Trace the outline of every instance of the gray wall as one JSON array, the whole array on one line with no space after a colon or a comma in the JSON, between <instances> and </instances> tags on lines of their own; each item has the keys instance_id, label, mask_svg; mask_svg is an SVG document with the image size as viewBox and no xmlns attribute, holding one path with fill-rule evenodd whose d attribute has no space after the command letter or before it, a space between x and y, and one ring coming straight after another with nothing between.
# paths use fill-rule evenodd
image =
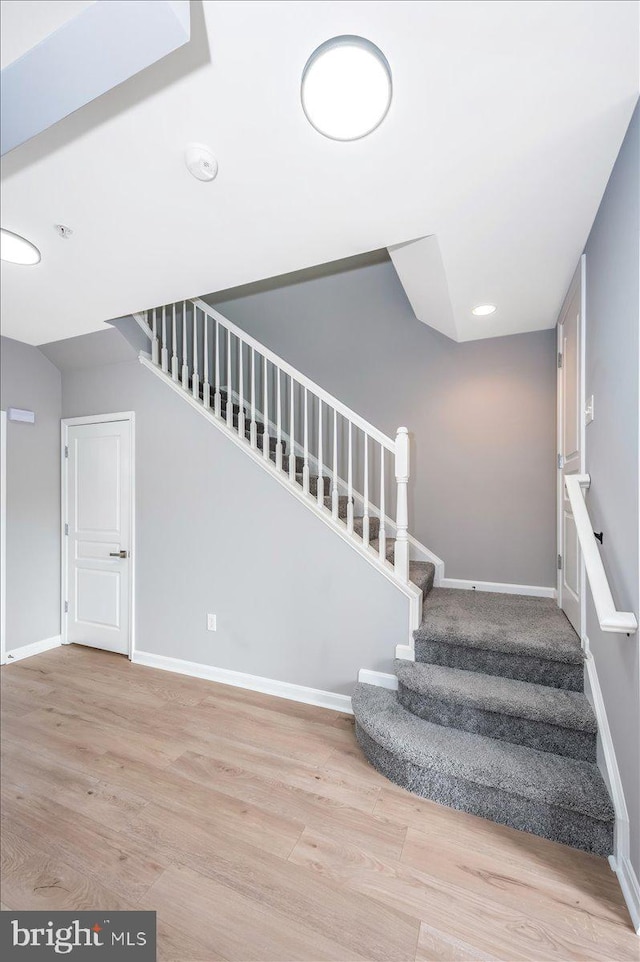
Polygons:
<instances>
[{"instance_id":1,"label":"gray wall","mask_svg":"<svg viewBox=\"0 0 640 962\"><path fill-rule=\"evenodd\" d=\"M457 344L417 321L389 259L300 281L300 276L249 287L231 299L219 296L206 298L221 312L392 437L399 425L407 425L414 436L410 500L411 532L445 561L447 577L548 586L555 585L555 334L553 330Z\"/></svg>"},{"instance_id":2,"label":"gray wall","mask_svg":"<svg viewBox=\"0 0 640 962\"><path fill-rule=\"evenodd\" d=\"M0 345L1 353L0 403L2 408L16 407L35 411L36 425L8 421L7 430L6 621L6 651L59 635L60 631L60 448L61 374L36 348L2 336Z\"/></svg>"},{"instance_id":3,"label":"gray wall","mask_svg":"<svg viewBox=\"0 0 640 962\"><path fill-rule=\"evenodd\" d=\"M604 540L601 553L617 607L640 612L639 584L638 447L639 376L640 140L640 115L637 107L586 246L586 395L594 395L595 419L586 429L586 468L593 482L586 498L595 530L604 530ZM638 635L630 636L602 633L588 592L587 632L595 661L631 820L631 856L636 874L640 877L640 660Z\"/></svg>"},{"instance_id":4,"label":"gray wall","mask_svg":"<svg viewBox=\"0 0 640 962\"><path fill-rule=\"evenodd\" d=\"M136 361L74 370L67 366L58 347L58 360L63 368L63 417L128 410L136 412L136 624L138 649L331 691L350 693L360 667L391 671L395 645L407 641L409 629L407 601L394 587L259 466ZM217 633L206 630L206 612L217 614ZM69 343L69 351L77 364L77 344Z\"/></svg>"}]
</instances>

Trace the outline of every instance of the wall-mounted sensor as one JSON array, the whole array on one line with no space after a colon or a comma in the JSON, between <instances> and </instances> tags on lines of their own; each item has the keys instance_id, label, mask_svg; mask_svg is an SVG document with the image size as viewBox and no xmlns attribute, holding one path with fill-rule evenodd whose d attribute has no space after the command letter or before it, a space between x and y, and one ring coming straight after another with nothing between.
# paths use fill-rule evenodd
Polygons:
<instances>
[{"instance_id":1,"label":"wall-mounted sensor","mask_svg":"<svg viewBox=\"0 0 640 962\"><path fill-rule=\"evenodd\" d=\"M211 181L216 177L218 170L218 164L211 150L203 144L192 143L187 145L185 152L185 163L190 173L197 179L201 181Z\"/></svg>"},{"instance_id":2,"label":"wall-mounted sensor","mask_svg":"<svg viewBox=\"0 0 640 962\"><path fill-rule=\"evenodd\" d=\"M9 407L8 412L8 421L31 423L35 423L35 413L32 411Z\"/></svg>"}]
</instances>

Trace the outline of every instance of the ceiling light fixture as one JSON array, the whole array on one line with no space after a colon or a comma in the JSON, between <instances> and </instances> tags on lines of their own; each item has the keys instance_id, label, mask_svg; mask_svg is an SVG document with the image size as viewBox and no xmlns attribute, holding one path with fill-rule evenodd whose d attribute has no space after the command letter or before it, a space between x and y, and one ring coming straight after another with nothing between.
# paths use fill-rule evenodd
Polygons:
<instances>
[{"instance_id":1,"label":"ceiling light fixture","mask_svg":"<svg viewBox=\"0 0 640 962\"><path fill-rule=\"evenodd\" d=\"M304 112L312 126L323 135L334 140L347 141L359 139L371 133L384 119L389 109L392 96L392 82L390 66L378 47L362 37L346 35L330 39L317 48L307 62L302 75L301 98Z\"/></svg>"},{"instance_id":2,"label":"ceiling light fixture","mask_svg":"<svg viewBox=\"0 0 640 962\"><path fill-rule=\"evenodd\" d=\"M488 304L486 305L480 305L472 309L472 314L476 316L487 316L495 313L497 309L495 305Z\"/></svg>"},{"instance_id":3,"label":"ceiling light fixture","mask_svg":"<svg viewBox=\"0 0 640 962\"><path fill-rule=\"evenodd\" d=\"M30 242L23 237L1 227L0 232L0 259L12 263L20 265L34 265L40 262L41 257L40 251Z\"/></svg>"}]
</instances>

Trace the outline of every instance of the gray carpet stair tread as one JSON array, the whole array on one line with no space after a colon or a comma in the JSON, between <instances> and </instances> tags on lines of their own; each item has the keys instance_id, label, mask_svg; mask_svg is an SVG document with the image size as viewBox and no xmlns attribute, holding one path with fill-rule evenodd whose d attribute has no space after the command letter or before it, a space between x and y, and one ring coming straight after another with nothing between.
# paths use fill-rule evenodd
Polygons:
<instances>
[{"instance_id":1,"label":"gray carpet stair tread","mask_svg":"<svg viewBox=\"0 0 640 962\"><path fill-rule=\"evenodd\" d=\"M521 797L530 801L558 807L604 822L612 822L614 811L601 775L596 765L424 721L404 709L398 702L396 692L384 688L358 683L351 699L357 723L370 738L401 761L425 769L436 770L441 774Z\"/></svg>"},{"instance_id":2,"label":"gray carpet stair tread","mask_svg":"<svg viewBox=\"0 0 640 962\"><path fill-rule=\"evenodd\" d=\"M597 730L597 721L591 705L583 694L526 682L508 678L436 665L396 660L396 674L401 685L419 694L463 708L477 709L595 734Z\"/></svg>"},{"instance_id":3,"label":"gray carpet stair tread","mask_svg":"<svg viewBox=\"0 0 640 962\"><path fill-rule=\"evenodd\" d=\"M410 561L409 566L409 580L423 591L423 596L425 596L432 590L435 576L435 565L430 562Z\"/></svg>"},{"instance_id":4,"label":"gray carpet stair tread","mask_svg":"<svg viewBox=\"0 0 640 962\"><path fill-rule=\"evenodd\" d=\"M553 599L435 587L423 609L423 621L414 634L416 640L470 647L534 657L571 664L582 664L583 657L579 639L565 615Z\"/></svg>"},{"instance_id":5,"label":"gray carpet stair tread","mask_svg":"<svg viewBox=\"0 0 640 962\"><path fill-rule=\"evenodd\" d=\"M377 537L379 532L379 518L372 516L369 519L369 544ZM363 517L356 516L354 519L354 532L361 537L363 537L363 529L364 521Z\"/></svg>"},{"instance_id":6,"label":"gray carpet stair tread","mask_svg":"<svg viewBox=\"0 0 640 962\"><path fill-rule=\"evenodd\" d=\"M386 546L385 555L386 559L392 563L394 562L395 552L395 540L392 538L386 538ZM371 540L370 545L377 553L379 550L379 538Z\"/></svg>"}]
</instances>

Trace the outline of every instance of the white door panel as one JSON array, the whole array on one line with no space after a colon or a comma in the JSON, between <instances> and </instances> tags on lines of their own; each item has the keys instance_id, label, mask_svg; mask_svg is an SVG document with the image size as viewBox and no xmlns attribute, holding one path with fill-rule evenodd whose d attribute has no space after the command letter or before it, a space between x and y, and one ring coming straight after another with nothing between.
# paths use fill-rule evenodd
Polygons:
<instances>
[{"instance_id":1,"label":"white door panel","mask_svg":"<svg viewBox=\"0 0 640 962\"><path fill-rule=\"evenodd\" d=\"M66 620L66 641L128 654L130 649L130 571L131 504L130 421L113 421L70 425L67 429L68 460L67 465L66 520L68 524L66 577L68 609Z\"/></svg>"},{"instance_id":2,"label":"white door panel","mask_svg":"<svg viewBox=\"0 0 640 962\"><path fill-rule=\"evenodd\" d=\"M559 330L559 348L562 355L559 384L560 396L559 452L562 458L561 481L559 495L560 500L559 551L561 558L561 567L559 581L559 602L576 631L580 634L583 584L581 552L574 519L564 483L566 475L583 472L583 419L581 357L582 313L581 278L579 273L573 285L572 293L561 318Z\"/></svg>"}]
</instances>

